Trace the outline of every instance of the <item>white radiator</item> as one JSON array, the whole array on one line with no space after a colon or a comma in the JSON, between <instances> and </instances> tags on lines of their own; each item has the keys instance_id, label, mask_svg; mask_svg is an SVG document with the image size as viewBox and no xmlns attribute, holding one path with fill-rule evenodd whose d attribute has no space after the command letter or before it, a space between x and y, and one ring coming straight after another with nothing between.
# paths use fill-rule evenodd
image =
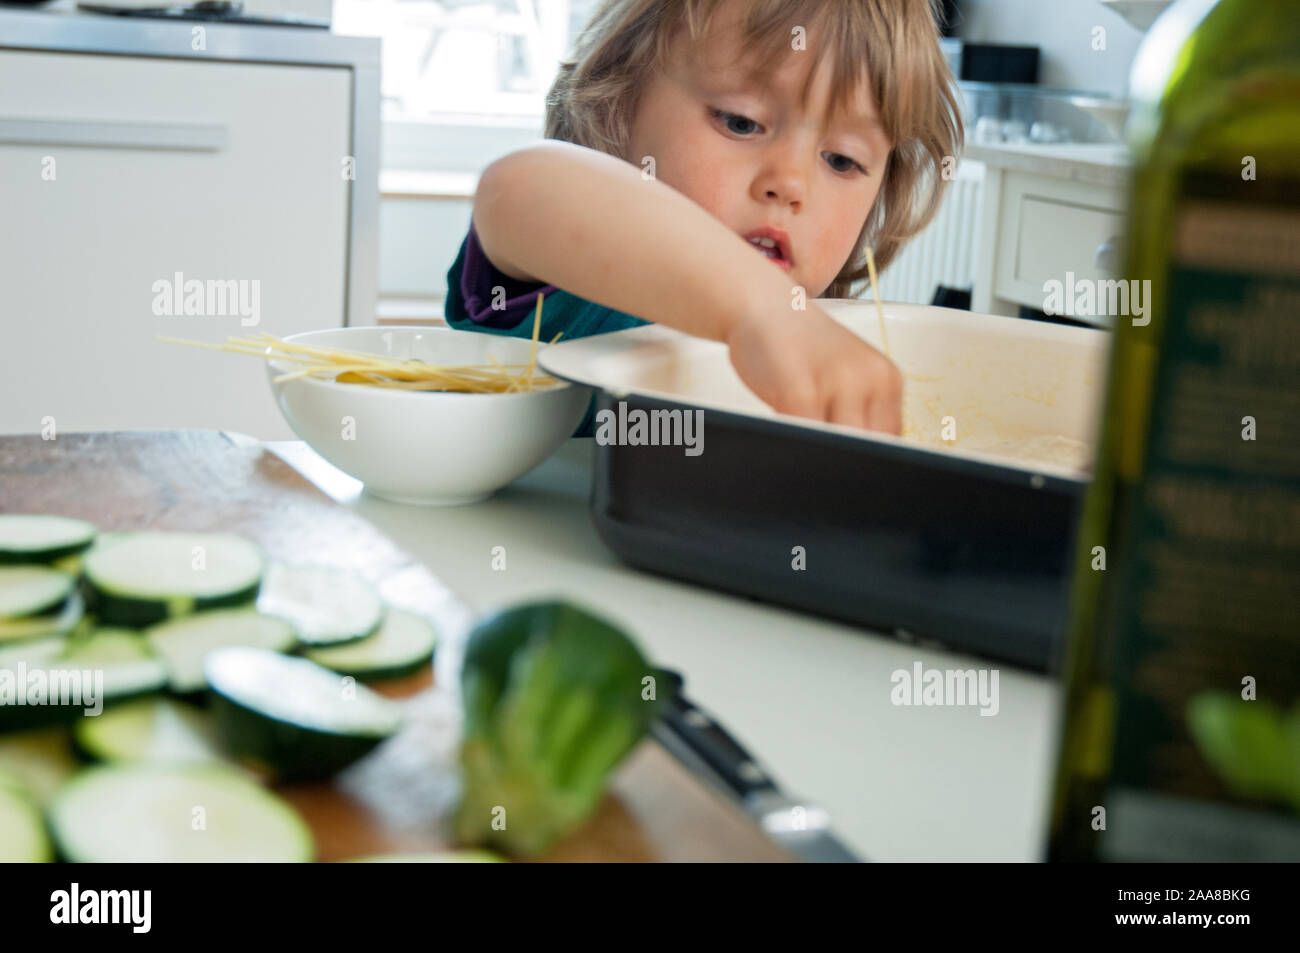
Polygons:
<instances>
[{"instance_id":1,"label":"white radiator","mask_svg":"<svg viewBox=\"0 0 1300 953\"><path fill-rule=\"evenodd\" d=\"M879 278L882 300L930 305L937 285L966 290L972 288L975 266L975 241L984 168L983 163L967 160L959 164L956 176L947 189L941 208L933 221L922 233L912 239ZM860 296L870 297L868 287Z\"/></svg>"}]
</instances>

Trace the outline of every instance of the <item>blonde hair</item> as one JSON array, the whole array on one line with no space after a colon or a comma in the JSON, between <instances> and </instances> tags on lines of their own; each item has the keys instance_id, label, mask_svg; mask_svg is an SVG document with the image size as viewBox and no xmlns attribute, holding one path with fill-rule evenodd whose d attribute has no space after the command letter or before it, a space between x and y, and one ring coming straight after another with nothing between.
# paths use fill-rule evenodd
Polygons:
<instances>
[{"instance_id":1,"label":"blonde hair","mask_svg":"<svg viewBox=\"0 0 1300 953\"><path fill-rule=\"evenodd\" d=\"M744 0L743 47L756 61L770 63L791 50L792 27L822 31L819 43L834 53L832 109L842 108L864 80L869 85L885 134L893 145L883 172L882 184L849 258L825 292L825 297L851 297L853 285L868 277L864 248L871 245L878 269L886 267L908 240L929 224L941 202L946 183L942 174L945 157L957 157L964 143L961 112L954 78L939 49L937 0ZM667 61L670 44L683 26L694 44L707 36L710 22L725 0L605 0L577 42L572 60L563 62L547 98L545 136L597 149L625 159L639 94L647 76Z\"/></svg>"}]
</instances>

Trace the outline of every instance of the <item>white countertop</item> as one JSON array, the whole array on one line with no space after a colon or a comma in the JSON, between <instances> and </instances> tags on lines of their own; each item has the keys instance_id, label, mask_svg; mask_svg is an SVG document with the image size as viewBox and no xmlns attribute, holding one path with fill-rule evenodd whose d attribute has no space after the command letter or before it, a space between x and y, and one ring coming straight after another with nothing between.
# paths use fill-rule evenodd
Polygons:
<instances>
[{"instance_id":1,"label":"white countertop","mask_svg":"<svg viewBox=\"0 0 1300 953\"><path fill-rule=\"evenodd\" d=\"M716 717L765 765L786 792L813 800L829 810L836 833L865 859L880 861L1040 860L1057 735L1058 686L1053 679L999 666L999 712L983 717L977 708L896 706L891 703L891 673L898 669L988 667L972 657L921 649L853 627L641 572L621 564L596 535L588 510L594 440L573 439L540 467L485 502L461 507L422 507L385 502L362 492L359 483L329 465L301 442L276 442L266 445L337 500L376 525L480 613L532 598L557 596L579 602L628 629L655 663L682 671L689 696ZM492 548L505 546L506 570L492 570Z\"/></svg>"},{"instance_id":2,"label":"white countertop","mask_svg":"<svg viewBox=\"0 0 1300 953\"><path fill-rule=\"evenodd\" d=\"M0 46L5 48L188 58L210 60L348 66L356 69L379 70L381 47L378 37L347 36L324 29L276 25L257 25L211 21L125 17L87 13L77 9L72 1L39 7L0 7ZM198 50L192 46L192 29L202 25L205 43ZM262 11L274 5L270 2L253 6Z\"/></svg>"},{"instance_id":3,"label":"white countertop","mask_svg":"<svg viewBox=\"0 0 1300 953\"><path fill-rule=\"evenodd\" d=\"M1131 170L1131 160L1127 147L1121 143L1012 144L1008 143L978 143L971 141L965 146L964 157L995 167L1015 170L1090 184L1119 188L1126 187Z\"/></svg>"}]
</instances>

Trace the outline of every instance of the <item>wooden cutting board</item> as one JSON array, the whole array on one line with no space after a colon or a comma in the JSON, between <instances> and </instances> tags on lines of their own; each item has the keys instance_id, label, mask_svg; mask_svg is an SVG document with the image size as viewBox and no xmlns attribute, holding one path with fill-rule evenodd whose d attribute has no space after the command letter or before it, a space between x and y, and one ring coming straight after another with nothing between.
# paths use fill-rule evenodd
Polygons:
<instances>
[{"instance_id":1,"label":"wooden cutting board","mask_svg":"<svg viewBox=\"0 0 1300 953\"><path fill-rule=\"evenodd\" d=\"M358 572L377 585L387 601L431 618L444 638L463 633L472 622L468 609L426 569L359 516L334 502L273 453L246 437L209 431L73 434L46 441L38 436L0 437L0 512L51 513L87 519L104 531L155 529L234 532L259 541L272 560L332 566ZM316 836L318 859L328 861L375 854L426 852L448 849L444 821L455 799L455 702L433 686L432 670L374 687L408 706L405 731L330 782L276 787L302 814ZM623 763L595 819L543 859L593 861L789 861L737 808L714 794L653 741L647 740Z\"/></svg>"}]
</instances>

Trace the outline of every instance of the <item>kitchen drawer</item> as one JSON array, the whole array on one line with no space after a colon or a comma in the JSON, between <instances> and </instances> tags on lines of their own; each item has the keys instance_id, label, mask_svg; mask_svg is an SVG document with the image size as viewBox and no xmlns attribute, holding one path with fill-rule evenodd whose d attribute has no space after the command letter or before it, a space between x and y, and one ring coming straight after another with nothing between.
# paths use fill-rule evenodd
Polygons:
<instances>
[{"instance_id":1,"label":"kitchen drawer","mask_svg":"<svg viewBox=\"0 0 1300 953\"><path fill-rule=\"evenodd\" d=\"M229 335L268 332L277 336L345 323L350 183L341 173L344 157L352 154L352 70L342 67L0 50L0 200L6 227L0 231L0 320L3 326L0 432L36 432L52 416L59 431L181 427L226 428L267 438L290 437L269 394L262 361L155 342L157 334L219 342ZM208 314L162 314L157 282L174 282L178 273L184 282L241 282L249 296L257 288L257 314L226 306Z\"/></svg>"},{"instance_id":2,"label":"kitchen drawer","mask_svg":"<svg viewBox=\"0 0 1300 953\"><path fill-rule=\"evenodd\" d=\"M1076 206L1027 196L1021 203L1018 244L1016 249L1015 278L1040 286L1047 280L1063 280L1066 271L1073 271L1077 277L1100 278L1107 276L1097 265L1098 249L1121 233L1123 225L1121 216L1094 208Z\"/></svg>"},{"instance_id":3,"label":"kitchen drawer","mask_svg":"<svg viewBox=\"0 0 1300 953\"><path fill-rule=\"evenodd\" d=\"M1069 272L1077 279L1102 279L1112 276L1107 267L1113 267L1126 226L1119 193L1089 185L1020 173L1008 173L1001 197L995 294L1042 309L1045 296L1044 284L1049 281L1065 282Z\"/></svg>"}]
</instances>

